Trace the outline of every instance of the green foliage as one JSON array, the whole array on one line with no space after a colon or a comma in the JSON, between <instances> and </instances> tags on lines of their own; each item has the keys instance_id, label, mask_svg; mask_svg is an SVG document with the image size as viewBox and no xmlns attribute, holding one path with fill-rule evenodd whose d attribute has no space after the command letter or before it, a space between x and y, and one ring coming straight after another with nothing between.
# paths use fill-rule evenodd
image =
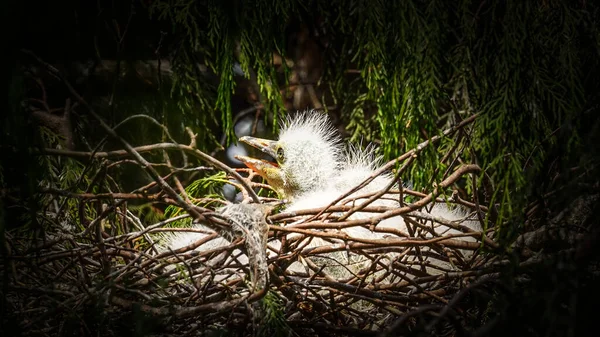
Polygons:
<instances>
[{"instance_id":1,"label":"green foliage","mask_svg":"<svg viewBox=\"0 0 600 337\"><path fill-rule=\"evenodd\" d=\"M225 172L220 171L215 174L210 176L201 178L189 184L186 190L189 196L196 198L204 197L205 198L213 198L218 199L222 195L220 194L223 184L227 183L227 177Z\"/></svg>"},{"instance_id":2,"label":"green foliage","mask_svg":"<svg viewBox=\"0 0 600 337\"><path fill-rule=\"evenodd\" d=\"M195 180L188 185L185 189L186 194L191 197L194 204L205 207L209 207L218 201L223 199L222 192L222 186L228 182L227 177L225 172L219 171L218 173ZM166 208L165 213L165 217L173 217L179 215L182 209L176 206L171 205ZM193 200L197 198L199 200Z\"/></svg>"},{"instance_id":3,"label":"green foliage","mask_svg":"<svg viewBox=\"0 0 600 337\"><path fill-rule=\"evenodd\" d=\"M494 15L501 15L505 21L502 26L492 23L485 32L483 37L469 41L469 47L462 51L478 56L471 61L471 69L484 80L476 80L472 76L467 86L471 87L471 99L483 113L475 131L475 138L479 141L473 146L481 155L485 168L496 183L498 188L492 202L500 202L503 207L499 220L510 213L511 202L526 186L527 173L536 172L545 158L544 147L539 147L540 142L546 141L552 146L557 140L551 136L554 129L561 127L564 120L574 118L581 110L585 90L580 63L588 51L576 42L573 35L581 23L581 13L579 9L557 1L544 7L534 3L510 4L503 11L499 8L495 9ZM576 142L577 134L570 138L564 141Z\"/></svg>"},{"instance_id":4,"label":"green foliage","mask_svg":"<svg viewBox=\"0 0 600 337\"><path fill-rule=\"evenodd\" d=\"M152 203L146 203L139 205L128 205L128 210L132 211L145 224L153 224L158 222L164 219L166 217L160 212L158 212Z\"/></svg>"},{"instance_id":5,"label":"green foliage","mask_svg":"<svg viewBox=\"0 0 600 337\"><path fill-rule=\"evenodd\" d=\"M290 336L290 332L291 328L288 326L284 312L285 306L282 300L273 292L268 292L261 301L261 314L262 320L260 325L259 323L259 329L256 335L259 336Z\"/></svg>"},{"instance_id":6,"label":"green foliage","mask_svg":"<svg viewBox=\"0 0 600 337\"><path fill-rule=\"evenodd\" d=\"M452 161L459 155L464 162L479 162L495 187L495 194L487 197L490 204L500 204L497 220L501 223L521 205L530 188L530 176L538 174L549 150L560 141L576 147L579 135L574 133L560 140L552 134L566 122L575 123L585 104L599 88L593 77L598 75L598 8L588 2L585 6L564 0L542 2L402 1L375 1L285 2L262 0L249 4L240 2L210 3L204 7L191 1L155 2L152 10L161 18L169 18L186 43L176 50L178 55L189 50L203 55L204 61L219 77L215 106L222 116L222 126L232 135L230 99L234 88L232 64L236 58L249 78L254 73L265 103L275 114L281 106L277 79L272 67L270 53L274 51L284 53L287 42L283 33L292 16L317 23L327 39L325 74L323 80L328 86L352 140L380 141L382 154L389 160L475 113L481 115L461 139L444 139L437 150L432 147L423 151L407 177L419 188L428 186L454 167ZM441 155L454 146L461 150L444 163L440 163ZM466 182L468 192L472 192L471 182Z\"/></svg>"},{"instance_id":7,"label":"green foliage","mask_svg":"<svg viewBox=\"0 0 600 337\"><path fill-rule=\"evenodd\" d=\"M233 68L236 59L248 78L253 77L264 100L265 109L276 115L283 105L277 81L273 80L276 74L272 62L272 51L285 53L284 36L288 16L295 11L290 2L277 2L273 4L266 2L226 2L218 1L200 2L188 0L180 1L155 1L150 8L150 14L162 20L170 20L175 33L184 41L175 48L173 62L175 73L173 90L182 100L180 107L183 113L194 113L200 120L200 125L207 126L209 120L216 121L216 117L220 115L220 124L229 141L236 137L233 133L231 100L235 87ZM215 91L206 83L210 80L200 69L202 63L218 77ZM266 32L262 29L265 24L274 29ZM203 132L201 137L205 137L211 133ZM196 107L200 107L201 114L197 113Z\"/></svg>"}]
</instances>

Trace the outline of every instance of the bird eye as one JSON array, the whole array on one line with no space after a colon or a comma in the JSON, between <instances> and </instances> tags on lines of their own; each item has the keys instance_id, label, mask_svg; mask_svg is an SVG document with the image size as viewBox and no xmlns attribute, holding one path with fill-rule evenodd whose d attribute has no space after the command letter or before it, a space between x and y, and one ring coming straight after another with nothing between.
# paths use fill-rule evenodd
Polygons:
<instances>
[{"instance_id":1,"label":"bird eye","mask_svg":"<svg viewBox=\"0 0 600 337\"><path fill-rule=\"evenodd\" d=\"M284 161L285 157L283 148L279 147L277 150L277 160L280 162Z\"/></svg>"}]
</instances>

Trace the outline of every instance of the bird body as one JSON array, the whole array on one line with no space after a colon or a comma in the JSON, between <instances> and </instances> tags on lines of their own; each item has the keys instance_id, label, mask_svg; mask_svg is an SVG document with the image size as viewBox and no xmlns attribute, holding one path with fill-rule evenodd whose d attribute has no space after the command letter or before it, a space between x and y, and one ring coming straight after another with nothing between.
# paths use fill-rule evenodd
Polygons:
<instances>
[{"instance_id":1,"label":"bird body","mask_svg":"<svg viewBox=\"0 0 600 337\"><path fill-rule=\"evenodd\" d=\"M344 147L337 132L326 115L313 111L305 111L285 119L277 141L244 136L239 140L272 156L275 162L244 156L235 157L263 177L281 198L288 201L285 211L290 212L327 206L347 193L360 183L373 176L376 169L380 164L380 159L374 155L374 147L368 146L364 151L355 146ZM409 233L403 216L395 216L381 221L373 228L359 225L342 229L350 241L354 239L384 239L391 234L383 229L393 229L395 233ZM367 185L343 198L352 206L360 205L368 199L365 195L373 194L394 185L394 177L387 173L376 177ZM465 217L463 210L451 210L444 204L437 204L429 211L430 215L443 218L450 221L458 221ZM387 194L371 202L370 206L384 206L392 209L401 206L397 195ZM421 237L426 239L438 234L461 233L451 228L432 224L434 233L424 233ZM308 247L328 246L333 243L324 239L312 238ZM373 213L360 211L350 215L349 220L362 219L372 217ZM470 229L479 230L479 225L474 220L465 223ZM212 244L206 247L225 244L214 239ZM177 242L185 243L190 240L179 237ZM193 233L198 240L200 234ZM468 241L473 238L460 238Z\"/></svg>"},{"instance_id":2,"label":"bird body","mask_svg":"<svg viewBox=\"0 0 600 337\"><path fill-rule=\"evenodd\" d=\"M281 198L289 201L285 211L290 212L306 209L321 208L327 206L341 197L346 196L339 204L359 205L367 201L367 196L391 187L398 189L390 172L378 175L367 185L348 195L353 188L372 176L381 164L381 159L375 156L374 146L367 146L364 150L357 146L350 145L345 149L334 128L326 115L313 111L305 111L285 120L278 140L267 140L244 136L240 140L272 156L276 162L265 161L243 156L236 157L268 181ZM403 216L395 216L379 221L374 228L358 225L341 229L347 236L346 242L355 239L383 239L395 236L389 233L402 233L404 239L410 235ZM426 214L449 221L459 222L474 231L480 231L479 221L468 220L464 209L450 209L445 203L437 203L432 206ZM422 231L419 237L423 239L430 239L435 236L451 234L465 234L461 231L432 222L430 231ZM401 206L398 195L388 193L372 201L369 206L383 206L393 210ZM332 241L312 237L307 248L332 245ZM371 218L375 214L364 211L358 211L351 215L348 220ZM438 267L451 268L448 263L441 261L430 261ZM458 240L475 241L472 237L462 237ZM429 247L423 247L422 251L427 251ZM472 252L462 251L468 256Z\"/></svg>"},{"instance_id":3,"label":"bird body","mask_svg":"<svg viewBox=\"0 0 600 337\"><path fill-rule=\"evenodd\" d=\"M227 231L221 230L218 236L204 243L195 249L202 251L206 251L228 246L236 238L244 238L245 254L238 250L234 250L232 255L241 263L250 265L250 278L255 291L265 288L268 282L267 241L269 228L265 216L272 210L273 206L264 204L231 204L218 209L217 212L227 219L231 227ZM157 247L160 253L177 250L195 244L202 239L206 239L215 232L206 226L196 223L192 228L200 232L178 232L166 235ZM218 277L214 280L221 281L227 279L227 277ZM215 260L219 260L223 257L217 256Z\"/></svg>"}]
</instances>

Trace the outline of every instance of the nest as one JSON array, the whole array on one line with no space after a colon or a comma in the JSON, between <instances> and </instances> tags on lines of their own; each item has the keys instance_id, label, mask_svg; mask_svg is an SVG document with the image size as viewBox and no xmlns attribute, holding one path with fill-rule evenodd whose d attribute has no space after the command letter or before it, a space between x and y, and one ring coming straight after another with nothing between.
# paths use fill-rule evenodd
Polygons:
<instances>
[{"instance_id":1,"label":"nest","mask_svg":"<svg viewBox=\"0 0 600 337\"><path fill-rule=\"evenodd\" d=\"M95 193L60 187L60 181L45 181L40 188L39 197L43 204L31 227L21 226L6 233L5 255L1 267L7 316L3 316L3 324L34 335L102 335L145 334L207 335L218 333L246 335L369 335L421 328L442 334L484 317L483 312L471 313L471 290L480 287L498 271L486 253L497 248L490 231L476 231L458 221L434 217L424 211L437 202L468 209L463 220L483 223L487 210L477 202L468 202L455 195L450 198L439 198L440 194L464 176L480 172L476 165L460 166L427 194L404 188L383 190L363 197L369 201L356 206L348 196L379 175L403 163L397 177L411 164L419 151L441 138L436 136L381 168L368 179L327 207L290 213L274 211L276 200L257 196L255 189L267 187L249 170L233 170L196 148L194 134L188 129L191 142L187 145L172 142L133 147L115 133L54 68L38 60L49 71L63 80L79 104L85 107L106 133L121 143L124 149L109 152L44 149L43 155L53 158L103 159L98 172L127 163L137 164L153 178L152 182L129 193L113 192ZM179 176L209 169L205 167L174 167L169 160L168 151L196 158L226 173L232 185L242 192L244 206L220 208L206 205L223 204L223 200L206 198L196 199L188 195ZM151 224L135 215L133 200L175 206L182 211L177 215ZM165 232L203 232L202 238L179 249L157 249L157 243ZM359 226L374 232L384 232L390 236L376 239L352 238L340 230ZM404 217L408 232L378 228L379 222L392 217ZM167 163L151 164L141 153L161 150ZM382 198L395 198L401 207L385 207L375 203ZM207 248L209 241L222 236L229 238L228 244ZM474 115L442 134L448 136L474 120ZM189 219L188 227L174 228L169 224ZM65 117L74 106L68 98L65 107ZM434 230L438 226L453 229L449 234ZM371 216L354 219L350 216L358 212ZM311 242L318 239L328 244L315 247ZM192 220L207 227L189 226ZM56 162L57 169L66 169Z\"/></svg>"},{"instance_id":2,"label":"nest","mask_svg":"<svg viewBox=\"0 0 600 337\"><path fill-rule=\"evenodd\" d=\"M463 220L478 221L485 217L485 207L464 201L455 195L449 200L407 189L385 191L385 197L411 195L415 201L398 208L362 205L360 211L373 216L349 221L346 216L359 210L350 203L293 213L273 212L274 207L264 207L248 222L253 226L263 226L268 238L266 248L260 239L248 240L248 225L235 228L244 212L218 212L196 206L190 200L187 213L144 227L124 203L105 204L102 212L79 231L66 224L49 226L35 238L16 230L7 235L8 254L2 269L9 281L6 297L13 321L21 329L33 334L48 335L70 329L89 332L100 329L105 336L135 331L134 321L145 322L161 333L187 334L205 334L211 331L234 331L266 335L271 333L314 335L327 331L334 334L372 333L410 327L418 324L412 315L444 311L455 316L462 309L451 309L452 298L496 272L484 252L497 248L490 232L474 231L460 222L434 217L422 211L438 201L472 209ZM400 215L408 225L408 233L391 233L383 239L352 239L339 230L352 226L362 226L376 232L379 221ZM204 231L205 237L185 247L158 253L155 246L156 232ZM193 216L212 230L168 227L168 223ZM477 167L466 165L455 171L439 187L445 188L466 174L476 172ZM263 186L249 170L239 170L250 189L243 190L248 201L253 187ZM229 245L203 250L204 244L222 234L230 239ZM439 234L433 228L442 225L462 233ZM127 224L136 224L137 230L116 235ZM309 243L316 238L329 242L326 246L313 247ZM275 200L260 198L267 204ZM74 194L65 198L82 198Z\"/></svg>"}]
</instances>

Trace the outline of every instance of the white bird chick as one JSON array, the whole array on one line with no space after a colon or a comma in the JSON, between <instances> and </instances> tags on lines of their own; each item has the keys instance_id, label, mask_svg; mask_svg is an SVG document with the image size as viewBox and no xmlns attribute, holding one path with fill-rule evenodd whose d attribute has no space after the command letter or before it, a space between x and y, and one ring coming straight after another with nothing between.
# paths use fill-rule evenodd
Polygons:
<instances>
[{"instance_id":1,"label":"white bird chick","mask_svg":"<svg viewBox=\"0 0 600 337\"><path fill-rule=\"evenodd\" d=\"M351 145L346 151L343 147L337 132L326 115L313 111L305 111L285 120L279 138L275 141L245 136L240 138L241 141L252 146L273 157L276 163L244 156L236 157L265 179L281 198L292 202L285 208L289 211L326 206L347 191L370 176L374 171L380 160L374 156L375 147L369 146L364 150ZM392 181L392 176L388 174L379 176L366 186L352 195L371 193L380 190ZM379 200L373 204L378 205L396 206L397 202L387 202ZM359 212L353 219L362 217Z\"/></svg>"},{"instance_id":2,"label":"white bird chick","mask_svg":"<svg viewBox=\"0 0 600 337\"><path fill-rule=\"evenodd\" d=\"M236 249L233 255L238 256L241 263L248 263L250 267L250 277L254 291L263 289L268 285L267 241L269 228L266 219L267 214L273 209L274 204L231 204L215 210L227 219L231 227L229 230L220 230L220 236L208 241L195 249L199 251L205 251L227 246L238 237L245 239L245 254ZM201 224L193 224L192 229L207 231L206 233L190 232L180 232L164 235L157 247L158 252L162 253L175 250L192 245L208 236L213 230ZM221 281L227 278L218 277L214 279ZM219 260L219 256L215 260Z\"/></svg>"},{"instance_id":3,"label":"white bird chick","mask_svg":"<svg viewBox=\"0 0 600 337\"><path fill-rule=\"evenodd\" d=\"M274 158L275 162L243 156L236 157L265 179L270 186L275 190L281 199L286 199L291 202L286 206L286 212L326 206L365 179L374 171L373 147L368 147L367 151L352 147L345 152L338 133L326 115L313 111L304 111L284 120L278 139L274 141L245 136L240 138L241 141L258 149ZM351 237L360 238L383 238L382 234L373 232L361 225L341 230ZM355 195L378 190L391 180L390 176L379 177ZM307 247L318 247L332 244L320 238L314 236ZM350 262L338 253L327 255L343 264ZM358 212L351 219L370 217L370 213ZM289 268L294 271L305 270L301 265L293 264ZM280 242L273 242L275 248ZM290 237L297 236L293 233Z\"/></svg>"},{"instance_id":4,"label":"white bird chick","mask_svg":"<svg viewBox=\"0 0 600 337\"><path fill-rule=\"evenodd\" d=\"M372 175L380 164L380 158L375 157L373 146L368 146L366 150L351 146L345 150L337 131L331 123L327 115L312 111L305 111L284 119L278 140L269 140L245 136L239 139L243 142L249 144L274 158L274 162L243 156L236 157L247 166L263 177L278 194L280 198L290 201L286 208L287 211L324 207L332 202ZM366 186L347 197L351 198L379 191L393 183L393 176L389 173L378 176ZM387 235L382 232L373 231L365 226L356 226L342 229L349 237L367 239L382 239ZM454 222L464 217L463 213L448 209L445 204L436 204L430 214ZM402 216L396 216L380 222L375 229L392 228L407 234L407 227ZM371 203L374 206L400 207L396 196L385 195ZM197 241L202 234L186 233L182 237L167 244L171 249L178 248L171 245L176 242L182 244L189 243L194 236ZM226 239L220 238L197 248L201 250L227 243ZM309 248L332 244L320 238L312 238ZM440 225L435 228L435 233L458 233L458 231ZM360 219L373 216L368 212L356 212L348 219ZM366 202L367 198L362 197L351 204L356 205ZM473 229L477 229L477 223L471 221L465 224ZM463 238L472 242L473 238ZM333 258L342 264L341 259ZM431 233L424 236L431 237ZM279 242L274 242L275 247Z\"/></svg>"},{"instance_id":5,"label":"white bird chick","mask_svg":"<svg viewBox=\"0 0 600 337\"><path fill-rule=\"evenodd\" d=\"M337 132L326 115L313 111L305 111L285 120L279 138L275 141L244 136L240 140L272 156L276 163L244 156L236 157L264 178L276 190L280 197L292 201L286 208L287 212L326 206L372 175L380 164L380 158L374 156L374 147L369 146L364 150L352 145L347 149L343 149ZM378 176L366 186L349 196L350 198L380 191L393 183L393 176L389 173ZM362 226L354 226L342 230L352 237L375 239L384 237L383 233L373 232ZM450 210L444 204L436 204L430 214L454 221L464 217L463 212ZM407 229L402 217L398 216L381 221L377 228L394 228L406 233ZM397 197L385 196L372 202L373 206L399 207ZM371 217L373 213L363 212L356 212L349 219L358 219ZM436 232L458 233L457 231L439 227ZM322 240L313 240L311 246L326 244ZM353 205L361 204L368 198L362 198L353 201ZM474 228L477 224L470 221L467 226Z\"/></svg>"},{"instance_id":6,"label":"white bird chick","mask_svg":"<svg viewBox=\"0 0 600 337\"><path fill-rule=\"evenodd\" d=\"M277 141L245 136L240 138L241 141L258 149L274 158L276 162L271 162L264 160L243 156L236 157L264 178L275 190L281 199L292 201L302 194L314 191L322 190L328 185L340 170L341 150L340 139L336 131L325 114L321 114L307 111L299 114L294 118L289 118L285 120Z\"/></svg>"}]
</instances>

